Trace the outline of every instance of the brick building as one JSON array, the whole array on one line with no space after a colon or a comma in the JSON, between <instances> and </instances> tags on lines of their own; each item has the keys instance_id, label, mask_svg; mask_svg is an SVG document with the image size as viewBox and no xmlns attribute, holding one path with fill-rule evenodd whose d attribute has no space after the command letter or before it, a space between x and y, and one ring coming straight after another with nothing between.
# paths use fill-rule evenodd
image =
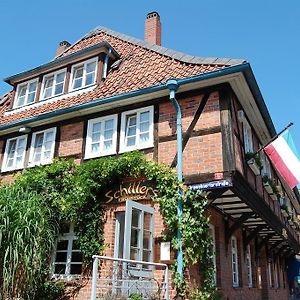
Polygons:
<instances>
[{"instance_id":1,"label":"brick building","mask_svg":"<svg viewBox=\"0 0 300 300\"><path fill-rule=\"evenodd\" d=\"M249 159L249 155L268 142L276 133L270 116L248 62L238 59L208 58L191 56L161 47L161 25L159 15L154 12L147 15L145 26L145 42L102 27L97 27L71 46L67 41L60 43L54 60L30 70L11 76L4 80L12 86L12 91L1 98L0 111L1 178L7 182L18 171L31 166L50 163L54 157L74 158L78 164L86 160L108 155L114 155L138 149L145 152L149 159L176 167L176 113L169 99L169 90L165 84L168 79L176 77L179 87L176 96L182 111L183 145L183 174L185 184L194 190L201 189L207 191L210 203L207 212L211 217L211 231L214 243L216 272L216 285L226 299L288 299L288 291L286 270L287 260L299 252L299 241L296 229L300 209L297 196L282 179L261 151L260 156L261 168L254 159ZM153 261L157 263L166 262L160 255L168 255L168 245L160 243L163 225L158 206L145 196L108 207L105 228L106 256L120 258ZM60 274L68 278L81 273L81 261L73 259L79 251L71 246L75 237L72 223L58 239L65 242L52 255L52 275ZM132 228L136 229L135 235L148 231L147 246L134 244L136 255L132 255L134 240ZM91 287L89 277L86 286L78 291L77 299L90 299ZM125 180L120 185L137 188L143 186L144 182L129 182ZM128 217L131 225L131 232L124 227ZM105 196L109 198L118 191L118 187ZM135 228L135 213L140 222ZM149 253L142 257L137 252ZM63 259L59 253L66 254Z\"/></svg>"}]
</instances>

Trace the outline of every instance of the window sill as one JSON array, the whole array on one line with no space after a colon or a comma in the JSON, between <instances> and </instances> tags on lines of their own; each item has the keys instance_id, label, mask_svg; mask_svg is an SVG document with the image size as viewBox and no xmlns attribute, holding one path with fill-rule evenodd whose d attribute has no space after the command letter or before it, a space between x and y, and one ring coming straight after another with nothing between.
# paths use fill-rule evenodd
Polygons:
<instances>
[{"instance_id":1,"label":"window sill","mask_svg":"<svg viewBox=\"0 0 300 300\"><path fill-rule=\"evenodd\" d=\"M151 144L138 146L131 147L125 148L121 148L119 152L120 154L122 153L129 152L137 150L147 150L145 149L153 148L154 146L152 142Z\"/></svg>"},{"instance_id":2,"label":"window sill","mask_svg":"<svg viewBox=\"0 0 300 300\"><path fill-rule=\"evenodd\" d=\"M80 279L81 279L82 275L81 274L75 275L76 274L72 275L64 275L52 274L51 276L50 274L50 279L53 280L68 281L68 282L70 281L74 281Z\"/></svg>"},{"instance_id":3,"label":"window sill","mask_svg":"<svg viewBox=\"0 0 300 300\"><path fill-rule=\"evenodd\" d=\"M55 96L45 99L41 99L37 102L32 103L24 106L13 108L12 109L5 112L4 115L4 116L8 116L17 113L22 112L26 110L35 108L40 106L58 101L62 99L68 98L74 96L75 96L84 92L88 92L93 90L97 85L98 84L93 84L93 85L68 92L69 93L58 95L60 96Z\"/></svg>"},{"instance_id":4,"label":"window sill","mask_svg":"<svg viewBox=\"0 0 300 300\"><path fill-rule=\"evenodd\" d=\"M16 168L3 168L1 169L1 173L11 173L16 171L20 171L24 169L24 166Z\"/></svg>"},{"instance_id":5,"label":"window sill","mask_svg":"<svg viewBox=\"0 0 300 300\"><path fill-rule=\"evenodd\" d=\"M95 155L87 154L84 156L84 160L92 159L97 158L108 156L112 155L116 155L118 153L115 151L112 151L108 152L100 154Z\"/></svg>"},{"instance_id":6,"label":"window sill","mask_svg":"<svg viewBox=\"0 0 300 300\"><path fill-rule=\"evenodd\" d=\"M52 159L47 161L35 163L28 163L28 166L26 167L31 168L38 166L42 166L51 164L53 161L53 157Z\"/></svg>"}]
</instances>

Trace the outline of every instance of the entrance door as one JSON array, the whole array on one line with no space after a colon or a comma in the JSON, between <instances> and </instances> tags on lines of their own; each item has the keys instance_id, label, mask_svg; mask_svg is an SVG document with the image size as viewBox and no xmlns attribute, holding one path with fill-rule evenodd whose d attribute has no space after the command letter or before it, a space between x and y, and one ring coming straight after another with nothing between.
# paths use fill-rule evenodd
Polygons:
<instances>
[{"instance_id":1,"label":"entrance door","mask_svg":"<svg viewBox=\"0 0 300 300\"><path fill-rule=\"evenodd\" d=\"M139 261L145 261L149 262L153 261L153 236L154 224L153 220L154 208L129 200L126 203L126 211L124 212L117 213L116 218L116 222L115 249L114 253L115 257Z\"/></svg>"},{"instance_id":2,"label":"entrance door","mask_svg":"<svg viewBox=\"0 0 300 300\"><path fill-rule=\"evenodd\" d=\"M131 293L137 290L141 291L143 289L152 290L152 285L151 278L153 278L153 267L140 263L141 261L152 262L153 260L153 235L154 223L153 219L154 213L154 208L129 200L126 203L126 211L117 213L116 218L115 248L114 253L115 257L138 261L135 263L123 263L121 267L122 271L122 276L119 272L119 280L124 280L122 287L123 292Z\"/></svg>"}]
</instances>

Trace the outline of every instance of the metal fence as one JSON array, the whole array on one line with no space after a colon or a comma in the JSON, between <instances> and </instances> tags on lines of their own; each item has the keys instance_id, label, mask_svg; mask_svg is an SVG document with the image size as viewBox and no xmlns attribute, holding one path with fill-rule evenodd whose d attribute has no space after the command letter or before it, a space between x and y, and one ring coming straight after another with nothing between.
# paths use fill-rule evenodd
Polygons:
<instances>
[{"instance_id":1,"label":"metal fence","mask_svg":"<svg viewBox=\"0 0 300 300\"><path fill-rule=\"evenodd\" d=\"M93 264L92 285L91 300L101 299L102 300L110 300L117 299L124 300L129 298L153 300L169 299L169 290L168 281L169 273L168 266L165 264L116 258L93 255Z\"/></svg>"}]
</instances>

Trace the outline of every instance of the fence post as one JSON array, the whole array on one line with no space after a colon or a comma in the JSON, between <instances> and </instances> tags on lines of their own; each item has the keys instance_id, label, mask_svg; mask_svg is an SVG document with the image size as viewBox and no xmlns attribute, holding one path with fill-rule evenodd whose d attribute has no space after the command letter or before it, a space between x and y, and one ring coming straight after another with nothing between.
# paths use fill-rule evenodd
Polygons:
<instances>
[{"instance_id":1,"label":"fence post","mask_svg":"<svg viewBox=\"0 0 300 300\"><path fill-rule=\"evenodd\" d=\"M94 256L93 257L93 264L92 281L92 285L91 300L96 300L97 283L98 269L98 257Z\"/></svg>"}]
</instances>

